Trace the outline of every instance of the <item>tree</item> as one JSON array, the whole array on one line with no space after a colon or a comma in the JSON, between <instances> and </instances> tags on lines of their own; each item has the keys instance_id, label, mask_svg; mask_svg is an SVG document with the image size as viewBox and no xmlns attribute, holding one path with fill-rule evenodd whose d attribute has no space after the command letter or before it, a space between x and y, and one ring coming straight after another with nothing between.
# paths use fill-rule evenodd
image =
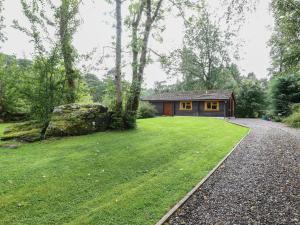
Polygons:
<instances>
[{"instance_id":1,"label":"tree","mask_svg":"<svg viewBox=\"0 0 300 225\"><path fill-rule=\"evenodd\" d=\"M24 96L24 80L27 74L30 73L32 67L31 62L24 60L20 60L16 59L16 57L3 54L0 54L0 85L1 83L0 92L0 120L6 120L13 119L14 115L26 112L28 112L28 107L29 103Z\"/></svg>"},{"instance_id":2,"label":"tree","mask_svg":"<svg viewBox=\"0 0 300 225\"><path fill-rule=\"evenodd\" d=\"M276 116L288 116L291 112L292 104L300 102L299 74L300 66L300 35L299 37L300 29L300 2L296 0L272 0L271 7L275 20L275 28L272 36L269 42L271 49L272 66L270 70L272 76L269 91L269 97L271 104L271 112Z\"/></svg>"},{"instance_id":3,"label":"tree","mask_svg":"<svg viewBox=\"0 0 300 225\"><path fill-rule=\"evenodd\" d=\"M132 33L131 38L132 60L132 81L129 94L127 101L126 108L127 113L131 113L135 116L138 109L144 72L145 67L147 63L148 44L151 31L154 25L161 17L161 13L163 0L144 0L140 1L136 1L130 5L130 10L131 16L127 19L127 23L130 28ZM141 36L138 35L141 34Z\"/></svg>"},{"instance_id":4,"label":"tree","mask_svg":"<svg viewBox=\"0 0 300 225\"><path fill-rule=\"evenodd\" d=\"M263 114L262 110L264 109L265 97L265 93L260 84L259 81L251 79L243 79L240 84L236 95L237 101L236 113L237 117L241 117L252 118L257 117Z\"/></svg>"},{"instance_id":5,"label":"tree","mask_svg":"<svg viewBox=\"0 0 300 225\"><path fill-rule=\"evenodd\" d=\"M275 20L275 27L274 32L271 39L270 38L269 44L272 48L271 52L272 62L273 60L271 71L274 74L278 74L288 72L294 72L299 70L300 66L300 39L299 35L300 31L300 2L297 0L273 0L271 6Z\"/></svg>"},{"instance_id":6,"label":"tree","mask_svg":"<svg viewBox=\"0 0 300 225\"><path fill-rule=\"evenodd\" d=\"M292 105L296 103L300 103L300 73L298 72L299 73L289 74L285 74L278 76L273 77L270 84L270 88L269 92L271 104L271 111L272 109L274 115L288 116L292 111Z\"/></svg>"},{"instance_id":7,"label":"tree","mask_svg":"<svg viewBox=\"0 0 300 225\"><path fill-rule=\"evenodd\" d=\"M191 17L186 25L186 29L183 42L183 48L175 51L170 54L170 56L163 61L166 72L176 76L181 75L186 89L191 90L196 90L203 89L210 90L218 87L218 82L225 73L224 72L230 60L227 47L230 46L230 34L222 32L216 23L212 21L211 16L204 6L198 9L197 17Z\"/></svg>"},{"instance_id":8,"label":"tree","mask_svg":"<svg viewBox=\"0 0 300 225\"><path fill-rule=\"evenodd\" d=\"M74 66L76 55L76 51L72 44L73 37L76 32L78 27L80 23L79 19L77 17L81 0L61 0L61 4L57 9L49 0L50 5L55 12L55 17L57 25L56 26L59 39L61 52L64 63L65 73L67 84L67 90L66 99L68 103L74 103L76 100L76 80L78 77L78 71L75 70ZM48 23L51 20L47 19Z\"/></svg>"},{"instance_id":9,"label":"tree","mask_svg":"<svg viewBox=\"0 0 300 225\"><path fill-rule=\"evenodd\" d=\"M123 81L121 80L122 74L122 66L121 68L122 58L122 18L121 9L122 1L120 0L116 0L116 49L116 60L115 67L116 65L115 74L115 86L116 100L116 104L115 108L116 112L121 114L123 110L122 109L123 105L122 104L122 86L121 82Z\"/></svg>"},{"instance_id":10,"label":"tree","mask_svg":"<svg viewBox=\"0 0 300 225\"><path fill-rule=\"evenodd\" d=\"M14 27L19 30L27 34L34 46L34 57L33 61L32 72L27 74L26 80L24 79L26 90L25 97L30 100L31 114L33 118L41 123L44 128L41 133L41 138L43 138L45 130L50 120L51 114L55 106L65 103L65 76L61 76L65 68L63 66L60 53L61 47L58 41L54 41L49 37L48 26L54 26L54 23L46 16L44 6L44 1L40 0L33 0L29 3L25 0L21 0L23 12L30 24L30 28L23 27L16 21L14 21Z\"/></svg>"},{"instance_id":11,"label":"tree","mask_svg":"<svg viewBox=\"0 0 300 225\"><path fill-rule=\"evenodd\" d=\"M106 85L104 81L99 79L96 75L89 73L83 77L85 82L90 90L90 95L92 96L93 102L102 102L103 97L105 88L106 88Z\"/></svg>"},{"instance_id":12,"label":"tree","mask_svg":"<svg viewBox=\"0 0 300 225\"><path fill-rule=\"evenodd\" d=\"M107 75L103 80L104 86L103 95L101 101L101 103L113 111L115 110L116 100L115 87L115 83L114 76L112 75ZM114 123L114 129L126 129L131 127L126 127L126 122L124 116L124 112L120 113L116 113L113 114L114 120L111 122ZM121 85L122 91L123 89L124 94L122 94L122 101L125 101L127 96L126 97L126 93L128 93L130 87L130 83L125 80L122 80Z\"/></svg>"}]
</instances>

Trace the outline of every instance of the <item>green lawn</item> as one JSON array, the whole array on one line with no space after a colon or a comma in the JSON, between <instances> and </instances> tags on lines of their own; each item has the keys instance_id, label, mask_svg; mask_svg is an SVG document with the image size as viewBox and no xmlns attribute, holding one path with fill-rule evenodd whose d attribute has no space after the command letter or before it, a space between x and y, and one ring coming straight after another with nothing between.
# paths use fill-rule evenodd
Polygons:
<instances>
[{"instance_id":1,"label":"green lawn","mask_svg":"<svg viewBox=\"0 0 300 225\"><path fill-rule=\"evenodd\" d=\"M68 138L24 145L17 149L6 149L0 148L0 224L36 225L47 224L82 224L140 225L155 224L161 217L214 167L248 131L246 128L230 124L222 120L209 118L186 117L139 119L137 129L133 131L99 133L86 136Z\"/></svg>"}]
</instances>

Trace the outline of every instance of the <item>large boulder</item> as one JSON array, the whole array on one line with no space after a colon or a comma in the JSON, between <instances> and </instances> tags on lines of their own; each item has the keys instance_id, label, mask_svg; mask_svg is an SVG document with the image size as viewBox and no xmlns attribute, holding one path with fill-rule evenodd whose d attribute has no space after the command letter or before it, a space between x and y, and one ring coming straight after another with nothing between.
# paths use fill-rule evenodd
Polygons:
<instances>
[{"instance_id":1,"label":"large boulder","mask_svg":"<svg viewBox=\"0 0 300 225\"><path fill-rule=\"evenodd\" d=\"M42 124L38 122L34 121L27 121L29 122L20 123L16 123L11 125L5 129L3 135L0 139L4 141L13 140L29 142L33 142L37 141L41 139Z\"/></svg>"},{"instance_id":2,"label":"large boulder","mask_svg":"<svg viewBox=\"0 0 300 225\"><path fill-rule=\"evenodd\" d=\"M110 116L108 112L108 109L100 104L69 104L67 105L63 105L55 108L52 115L50 122L45 134L45 138L52 137L73 136L78 135L82 135L100 131L104 131L108 129L110 121Z\"/></svg>"}]
</instances>

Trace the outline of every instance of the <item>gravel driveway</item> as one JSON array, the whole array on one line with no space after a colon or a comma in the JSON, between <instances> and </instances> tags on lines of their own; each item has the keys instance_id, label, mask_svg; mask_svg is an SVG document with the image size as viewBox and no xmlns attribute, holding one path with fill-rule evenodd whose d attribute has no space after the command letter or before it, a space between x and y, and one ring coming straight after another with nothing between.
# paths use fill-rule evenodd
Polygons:
<instances>
[{"instance_id":1,"label":"gravel driveway","mask_svg":"<svg viewBox=\"0 0 300 225\"><path fill-rule=\"evenodd\" d=\"M188 224L192 225L205 224L300 224L299 212L300 208L299 188L300 188L299 170L300 160L300 131L286 127L282 124L259 120L251 119L236 119L231 121L246 125L252 128L250 135L246 138L225 162L182 207L171 218L167 224Z\"/></svg>"}]
</instances>

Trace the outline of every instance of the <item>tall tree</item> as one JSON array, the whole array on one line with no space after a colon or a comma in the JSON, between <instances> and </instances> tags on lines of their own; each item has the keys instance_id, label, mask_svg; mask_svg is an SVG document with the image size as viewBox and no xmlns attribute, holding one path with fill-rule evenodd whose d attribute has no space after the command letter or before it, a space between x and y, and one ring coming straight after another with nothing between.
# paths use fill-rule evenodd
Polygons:
<instances>
[{"instance_id":1,"label":"tall tree","mask_svg":"<svg viewBox=\"0 0 300 225\"><path fill-rule=\"evenodd\" d=\"M223 77L224 73L223 73L230 61L228 50L228 46L231 46L230 37L231 33L226 33L221 31L218 24L212 20L211 16L204 4L204 6L198 9L197 17L191 17L186 25L186 29L183 42L183 48L174 51L164 61L164 66L167 73L177 76L182 76L185 85L185 89L204 89L208 90L216 88L219 83L218 81Z\"/></svg>"},{"instance_id":2,"label":"tall tree","mask_svg":"<svg viewBox=\"0 0 300 225\"><path fill-rule=\"evenodd\" d=\"M300 28L300 2L297 0L272 0L271 8L275 19L275 29L269 44L271 47L272 66L271 71L273 74L277 74L289 72L297 72L300 68Z\"/></svg>"},{"instance_id":3,"label":"tall tree","mask_svg":"<svg viewBox=\"0 0 300 225\"><path fill-rule=\"evenodd\" d=\"M121 66L122 60L122 14L121 12L122 0L117 0L115 1L116 7L116 57L115 68L116 66L115 73L115 83L116 103L116 112L122 112L122 79L121 81L122 74L122 70Z\"/></svg>"},{"instance_id":4,"label":"tall tree","mask_svg":"<svg viewBox=\"0 0 300 225\"><path fill-rule=\"evenodd\" d=\"M61 0L61 5L56 9L53 4L51 4L53 9L56 11L55 16L57 21L58 27L57 26L59 41L60 41L61 53L63 58L65 70L65 74L67 83L67 88L68 88L66 97L68 103L74 103L76 99L76 80L78 77L78 73L76 70L74 65L75 61L76 53L75 49L72 44L73 37L80 23L79 19L77 18L79 10L79 5L81 2L81 0Z\"/></svg>"},{"instance_id":5,"label":"tall tree","mask_svg":"<svg viewBox=\"0 0 300 225\"><path fill-rule=\"evenodd\" d=\"M236 94L237 102L236 115L239 117L243 117L252 118L261 116L263 114L265 99L265 93L259 81L255 79L243 79L240 84L238 90Z\"/></svg>"},{"instance_id":6,"label":"tall tree","mask_svg":"<svg viewBox=\"0 0 300 225\"><path fill-rule=\"evenodd\" d=\"M161 13L163 0L142 0L140 1L136 1L130 5L130 9L131 15L127 23L131 29L131 38L132 60L132 83L130 89L129 96L127 100L126 108L127 112L131 112L134 114L136 114L139 104L141 89L145 67L147 63L147 57L149 40L150 34L154 24L161 18Z\"/></svg>"},{"instance_id":7,"label":"tall tree","mask_svg":"<svg viewBox=\"0 0 300 225\"><path fill-rule=\"evenodd\" d=\"M296 103L300 103L300 73L298 72L299 73L284 74L278 75L273 77L270 82L270 96L271 108L273 115L288 116L292 111L292 105Z\"/></svg>"},{"instance_id":8,"label":"tall tree","mask_svg":"<svg viewBox=\"0 0 300 225\"><path fill-rule=\"evenodd\" d=\"M49 0L21 0L23 12L30 25L29 28L19 25L18 21L14 21L14 27L28 35L29 38L34 47L34 54L32 73L29 74L26 80L28 84L27 92L26 96L31 100L31 113L34 119L43 123L44 127L47 127L52 113L55 106L69 102L66 98L68 95L68 91L65 87L67 77L62 75L66 70L64 60L62 57L63 48L60 36L58 31L52 38L50 31L54 28L60 32L60 24L57 24L57 13L60 8L56 8L54 4ZM45 129L43 130L41 136L43 137ZM65 37L64 36L65 40L71 40ZM51 10L47 7L46 2Z\"/></svg>"}]
</instances>

